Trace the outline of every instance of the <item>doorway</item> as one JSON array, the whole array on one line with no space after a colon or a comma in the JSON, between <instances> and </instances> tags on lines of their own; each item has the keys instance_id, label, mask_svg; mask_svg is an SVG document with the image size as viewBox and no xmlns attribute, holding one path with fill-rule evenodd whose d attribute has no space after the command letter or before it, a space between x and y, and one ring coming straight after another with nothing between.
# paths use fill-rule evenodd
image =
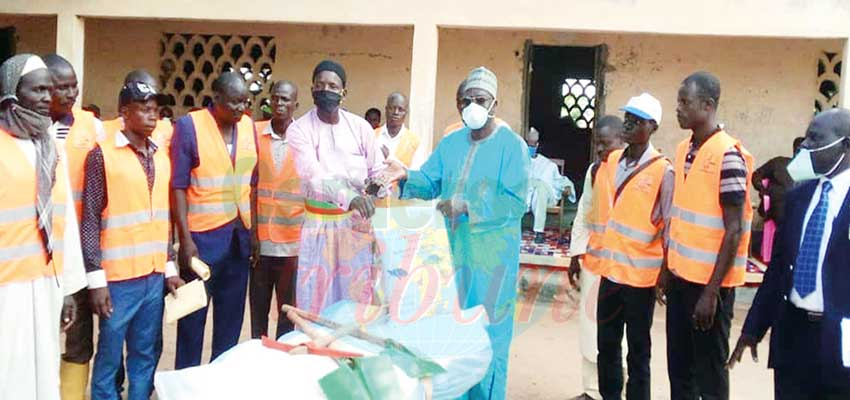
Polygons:
<instances>
[{"instance_id":1,"label":"doorway","mask_svg":"<svg viewBox=\"0 0 850 400\"><path fill-rule=\"evenodd\" d=\"M564 173L576 186L577 196L581 194L584 177L591 160L591 148L593 128L597 115L604 115L604 85L603 68L607 54L606 45L588 47L535 45L527 41L526 47L525 101L523 137L532 126L540 133L540 147L538 151L547 157L564 160Z\"/></svg>"},{"instance_id":2,"label":"doorway","mask_svg":"<svg viewBox=\"0 0 850 400\"><path fill-rule=\"evenodd\" d=\"M11 57L16 54L16 30L14 26L10 26L8 27L0 27L0 63Z\"/></svg>"}]
</instances>

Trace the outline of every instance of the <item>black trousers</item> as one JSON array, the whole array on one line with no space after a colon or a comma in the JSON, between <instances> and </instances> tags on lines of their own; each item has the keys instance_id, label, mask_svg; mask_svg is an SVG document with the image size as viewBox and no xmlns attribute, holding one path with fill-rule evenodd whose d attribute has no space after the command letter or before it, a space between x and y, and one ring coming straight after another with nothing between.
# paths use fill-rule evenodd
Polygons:
<instances>
[{"instance_id":1,"label":"black trousers","mask_svg":"<svg viewBox=\"0 0 850 400\"><path fill-rule=\"evenodd\" d=\"M845 400L850 399L850 382L847 378L847 371L842 369L838 370L824 366L818 357L822 352L821 341L823 325L821 321L811 321L806 312L794 306L788 301L786 308L785 317L787 322L782 325L789 328L781 333L783 343L779 343L781 351L792 351L796 354L811 355L808 359L797 362L788 362L774 367L774 387L776 400ZM800 346L796 348L788 348L793 346Z\"/></svg>"},{"instance_id":2,"label":"black trousers","mask_svg":"<svg viewBox=\"0 0 850 400\"><path fill-rule=\"evenodd\" d=\"M62 360L72 363L79 364L84 364L89 363L94 354L93 335L93 312L89 296L89 291L86 287L72 295L77 305L77 313L75 322L66 332L65 351L62 355Z\"/></svg>"},{"instance_id":3,"label":"black trousers","mask_svg":"<svg viewBox=\"0 0 850 400\"><path fill-rule=\"evenodd\" d=\"M714 323L708 331L702 331L696 328L693 321L693 311L706 286L686 281L674 276L671 280L666 294L667 300L667 312L666 316L668 373L671 390L671 400L729 400L729 375L725 365L729 357L729 337L735 297L734 288L724 288L720 289Z\"/></svg>"},{"instance_id":4,"label":"black trousers","mask_svg":"<svg viewBox=\"0 0 850 400\"><path fill-rule=\"evenodd\" d=\"M651 345L650 329L652 325L655 300L655 288L637 288L613 282L603 277L600 282L597 311L597 334L598 354L597 363L600 393L604 399L621 399L624 383L622 352L621 345L625 329L628 346L628 381L626 387L626 398L630 400L649 400L651 396L650 367Z\"/></svg>"},{"instance_id":5,"label":"black trousers","mask_svg":"<svg viewBox=\"0 0 850 400\"><path fill-rule=\"evenodd\" d=\"M268 336L268 325L270 306L273 290L276 295L276 300L278 311L283 304L295 305L295 282L298 263L298 257L275 257L261 256L257 266L250 271L249 294L252 338L259 338L263 336ZM279 314L275 339L293 330L293 324L285 315Z\"/></svg>"}]
</instances>

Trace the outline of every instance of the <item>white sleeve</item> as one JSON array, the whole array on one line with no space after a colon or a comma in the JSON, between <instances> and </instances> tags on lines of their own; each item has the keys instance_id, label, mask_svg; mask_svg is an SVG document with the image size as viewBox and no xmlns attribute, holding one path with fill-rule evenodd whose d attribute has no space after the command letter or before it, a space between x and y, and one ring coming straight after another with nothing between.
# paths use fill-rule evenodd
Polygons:
<instances>
[{"instance_id":1,"label":"white sleeve","mask_svg":"<svg viewBox=\"0 0 850 400\"><path fill-rule=\"evenodd\" d=\"M100 142L101 141L105 139L105 131L101 120L97 119L94 119L94 123L96 136L96 141Z\"/></svg>"},{"instance_id":2,"label":"white sleeve","mask_svg":"<svg viewBox=\"0 0 850 400\"><path fill-rule=\"evenodd\" d=\"M571 238L569 252L569 256L575 256L585 254L589 238L589 230L587 226L587 214L592 206L592 166L587 169L583 188L584 190L578 204L576 216L573 223L571 234Z\"/></svg>"},{"instance_id":3,"label":"white sleeve","mask_svg":"<svg viewBox=\"0 0 850 400\"><path fill-rule=\"evenodd\" d=\"M63 238L64 247L63 250L63 270L61 278L63 293L66 296L77 292L87 286L87 282L82 252L78 220L76 213L70 184L66 184L65 227ZM69 182L66 168L65 168L66 174L62 177L56 177ZM67 158L62 156L62 162L67 164Z\"/></svg>"}]
</instances>

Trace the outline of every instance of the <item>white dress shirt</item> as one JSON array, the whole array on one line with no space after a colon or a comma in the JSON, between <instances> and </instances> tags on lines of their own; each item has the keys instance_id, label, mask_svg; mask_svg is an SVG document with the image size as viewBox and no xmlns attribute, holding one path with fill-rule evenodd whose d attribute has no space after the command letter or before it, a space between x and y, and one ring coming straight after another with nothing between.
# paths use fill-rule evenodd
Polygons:
<instances>
[{"instance_id":1,"label":"white dress shirt","mask_svg":"<svg viewBox=\"0 0 850 400\"><path fill-rule=\"evenodd\" d=\"M804 240L806 227L813 211L820 199L823 182L829 180L832 185L832 189L828 194L828 207L819 251L815 290L804 298L800 296L796 289L792 287L790 299L793 304L799 308L814 312L824 312L822 274L822 265L832 232L833 222L840 210L850 187L850 168L830 179L820 178L818 185L813 194L806 212L801 229L800 246Z\"/></svg>"},{"instance_id":2,"label":"white dress shirt","mask_svg":"<svg viewBox=\"0 0 850 400\"><path fill-rule=\"evenodd\" d=\"M376 138L376 147L387 146L389 153L388 159L402 162L395 157L396 150L400 143L403 134L407 133L408 129L406 126L402 126L401 130L393 137L389 135L386 123L380 127L380 132ZM424 146L420 143L414 154L409 165L404 165L410 169L417 169L424 163L425 159Z\"/></svg>"}]
</instances>

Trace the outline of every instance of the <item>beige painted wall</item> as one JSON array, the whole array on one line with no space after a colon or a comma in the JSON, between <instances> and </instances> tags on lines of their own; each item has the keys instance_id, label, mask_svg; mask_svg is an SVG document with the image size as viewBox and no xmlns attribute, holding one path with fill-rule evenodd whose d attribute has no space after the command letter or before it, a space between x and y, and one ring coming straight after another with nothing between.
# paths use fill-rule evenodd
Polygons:
<instances>
[{"instance_id":1,"label":"beige painted wall","mask_svg":"<svg viewBox=\"0 0 850 400\"><path fill-rule=\"evenodd\" d=\"M392 25L433 24L441 26L492 27L523 29L624 32L654 32L672 34L700 34L709 35L847 38L850 33L850 3L845 0L736 0L714 1L646 0L464 0L334 0L326 1L304 0L258 0L236 3L230 0L183 1L165 0L149 0L142 2L131 0L5 0L0 3L0 12L27 14L39 13L121 18L188 18L200 20L213 20Z\"/></svg>"},{"instance_id":2,"label":"beige painted wall","mask_svg":"<svg viewBox=\"0 0 850 400\"><path fill-rule=\"evenodd\" d=\"M14 26L16 30L17 41L15 50L19 53L33 53L41 55L55 52L56 44L56 17L50 16L20 16L4 15L0 14L0 27Z\"/></svg>"},{"instance_id":3,"label":"beige painted wall","mask_svg":"<svg viewBox=\"0 0 850 400\"><path fill-rule=\"evenodd\" d=\"M413 33L412 27L366 27L360 26L284 24L206 23L196 22L86 19L85 67L86 85L83 102L99 104L106 118L116 114L117 93L125 74L134 68L143 68L155 73L159 72L160 39L163 32L275 35L278 47L276 64L273 68L273 79L292 79L300 89L300 115L311 108L310 85L312 70L319 61L329 58L342 62L348 76L348 94L343 105L361 116L369 107L376 106L382 109L387 95L393 91L408 92L410 87L411 46Z\"/></svg>"},{"instance_id":4,"label":"beige painted wall","mask_svg":"<svg viewBox=\"0 0 850 400\"><path fill-rule=\"evenodd\" d=\"M698 70L712 71L720 78L722 87L719 116L731 133L740 138L760 163L775 155L789 153L792 138L803 134L812 114L816 90L817 56L821 50L841 51L842 43L836 40L774 39L663 36L659 35L591 34L481 30L441 29L439 33L439 56L435 121L435 130L439 135L444 126L459 119L454 104L454 95L457 85L471 68L482 64L492 69L499 78L499 115L518 130L522 120L522 78L524 40L531 39L535 44L589 46L607 43L609 47L608 63L612 68L606 76L606 111L614 114L632 96L648 90L662 102L664 114L659 131L652 140L668 155L674 151L676 143L686 137L687 133L679 129L675 116L677 90L683 78Z\"/></svg>"}]
</instances>

